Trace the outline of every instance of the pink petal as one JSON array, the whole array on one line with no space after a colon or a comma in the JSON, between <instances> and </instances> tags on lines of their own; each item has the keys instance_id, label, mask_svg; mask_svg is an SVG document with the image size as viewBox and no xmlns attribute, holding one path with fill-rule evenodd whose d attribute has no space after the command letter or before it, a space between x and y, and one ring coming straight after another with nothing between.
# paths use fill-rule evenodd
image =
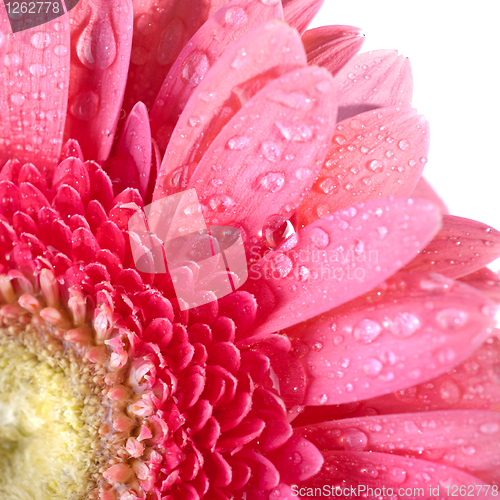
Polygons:
<instances>
[{"instance_id":1,"label":"pink petal","mask_svg":"<svg viewBox=\"0 0 500 500\"><path fill-rule=\"evenodd\" d=\"M494 300L495 302L500 303L500 276L496 273L487 268L483 268L475 272L462 277L460 280L477 289Z\"/></svg>"},{"instance_id":2,"label":"pink petal","mask_svg":"<svg viewBox=\"0 0 500 500\"><path fill-rule=\"evenodd\" d=\"M66 139L76 139L80 145L85 158L102 162L107 159L112 145L124 94L129 62L132 39L130 32L133 20L132 0L100 0L93 2L81 0L70 12L73 40L70 73L68 112L64 134Z\"/></svg>"},{"instance_id":3,"label":"pink petal","mask_svg":"<svg viewBox=\"0 0 500 500\"><path fill-rule=\"evenodd\" d=\"M291 328L286 333L291 338L295 352L307 373L309 382L304 404L313 405L337 404L360 400L407 388L430 379L447 371L466 359L474 350L478 349L489 335L495 321L493 303L472 288L450 280L439 280L431 276L404 274L400 273L384 285L381 289L319 317Z\"/></svg>"},{"instance_id":4,"label":"pink petal","mask_svg":"<svg viewBox=\"0 0 500 500\"><path fill-rule=\"evenodd\" d=\"M338 121L344 120L355 115L374 109L393 106L410 107L413 87L411 69L408 59L393 50L378 50L356 55L347 63L335 77L336 83L339 89L339 106Z\"/></svg>"},{"instance_id":5,"label":"pink petal","mask_svg":"<svg viewBox=\"0 0 500 500\"><path fill-rule=\"evenodd\" d=\"M68 185L75 189L80 195L85 205L88 203L90 194L90 178L86 169L83 163L79 158L73 157L69 157L61 162L56 168L52 182L52 188L56 191L62 185Z\"/></svg>"},{"instance_id":6,"label":"pink petal","mask_svg":"<svg viewBox=\"0 0 500 500\"><path fill-rule=\"evenodd\" d=\"M161 150L165 150L170 136L177 120L193 91L198 86L215 62L229 46L246 33L264 22L277 18L282 18L282 10L280 2L271 2L273 5L251 0L233 0L205 22L182 51L171 68L159 92L151 113L152 133Z\"/></svg>"},{"instance_id":7,"label":"pink petal","mask_svg":"<svg viewBox=\"0 0 500 500\"><path fill-rule=\"evenodd\" d=\"M252 470L252 477L249 484L252 486L265 491L272 489L279 484L280 475L274 464L269 460L260 454L248 449L244 449L233 455L238 459L247 464Z\"/></svg>"},{"instance_id":8,"label":"pink petal","mask_svg":"<svg viewBox=\"0 0 500 500\"><path fill-rule=\"evenodd\" d=\"M170 68L187 42L210 16L227 3L227 0L208 0L201 4L196 0L170 0L164 9L157 10L158 4L156 0L133 0L134 20L134 29L130 65L127 81L128 81L124 101L124 107L127 112L140 100L150 109Z\"/></svg>"},{"instance_id":9,"label":"pink petal","mask_svg":"<svg viewBox=\"0 0 500 500\"><path fill-rule=\"evenodd\" d=\"M7 36L11 31L5 9L0 15L0 84L0 115L2 119L0 123L0 166L9 159L15 157L23 163L31 162L46 174L50 174L57 163L61 151L64 119L67 105L70 52L69 47L69 20L64 16L39 26Z\"/></svg>"},{"instance_id":10,"label":"pink petal","mask_svg":"<svg viewBox=\"0 0 500 500\"><path fill-rule=\"evenodd\" d=\"M266 457L270 458L280 473L281 480L287 483L292 484L306 480L315 475L321 468L323 464L323 457L319 450L310 442L302 437L294 435L281 447L268 453Z\"/></svg>"},{"instance_id":11,"label":"pink petal","mask_svg":"<svg viewBox=\"0 0 500 500\"><path fill-rule=\"evenodd\" d=\"M303 35L302 38L307 55L309 64L313 64L324 67L334 75L358 52L364 42L364 38L361 34L361 29L350 26L335 26L324 26L306 31Z\"/></svg>"},{"instance_id":12,"label":"pink petal","mask_svg":"<svg viewBox=\"0 0 500 500\"><path fill-rule=\"evenodd\" d=\"M480 485L486 484L479 479L456 468L436 464L423 460L403 457L382 453L368 453L352 451L323 451L325 461L322 470L314 477L298 486L298 488L330 486L330 497L350 498L359 492L359 496L367 495L385 500L391 498L396 494L400 498L417 498L430 499L435 496L444 499L453 498L454 487L473 488L477 492ZM496 497L491 494L491 487L487 490L484 486L480 497L492 500ZM343 490L334 492L337 485ZM433 488L431 494L429 487ZM343 496L344 491L348 492Z\"/></svg>"},{"instance_id":13,"label":"pink petal","mask_svg":"<svg viewBox=\"0 0 500 500\"><path fill-rule=\"evenodd\" d=\"M327 71L313 67L308 67L280 77L269 84L244 105L212 143L190 180L188 187L196 188L200 201L205 208L205 217L210 224L223 225L240 225L248 235L254 235L262 228L267 218L273 214L290 214L297 207L314 180L326 153L326 146L330 141L333 134L335 115L335 99L332 93L331 77Z\"/></svg>"},{"instance_id":14,"label":"pink petal","mask_svg":"<svg viewBox=\"0 0 500 500\"><path fill-rule=\"evenodd\" d=\"M243 105L251 97L274 78L307 64L306 58L302 44L296 32L279 21L272 21L256 28L236 41L229 47L214 64L211 70L196 88L187 103L177 123L168 146L160 172L154 199L170 194L186 185L208 147L225 125ZM235 67L233 63L243 51L245 52L245 64ZM268 47L273 45L273 50L269 53ZM236 98L235 89L239 89Z\"/></svg>"},{"instance_id":15,"label":"pink petal","mask_svg":"<svg viewBox=\"0 0 500 500\"><path fill-rule=\"evenodd\" d=\"M149 183L149 179L151 168L151 134L148 113L146 107L142 102L138 102L134 107L127 118L117 148L118 153L130 155L133 161L135 169L135 176L138 180L140 194L144 197Z\"/></svg>"},{"instance_id":16,"label":"pink petal","mask_svg":"<svg viewBox=\"0 0 500 500\"><path fill-rule=\"evenodd\" d=\"M299 208L299 220L303 226L325 215L360 202L392 196L405 196L410 195L421 176L429 146L429 127L427 121L413 109L385 108L374 111L369 111L337 124L335 135L325 162L316 182L303 203Z\"/></svg>"},{"instance_id":17,"label":"pink petal","mask_svg":"<svg viewBox=\"0 0 500 500\"><path fill-rule=\"evenodd\" d=\"M295 429L295 433L303 436L320 449L331 450L363 451L392 453L414 458L421 458L433 462L458 468L480 478L487 483L497 483L500 478L500 450L496 441L500 433L500 413L486 410L457 410L364 417L339 420Z\"/></svg>"},{"instance_id":18,"label":"pink petal","mask_svg":"<svg viewBox=\"0 0 500 500\"><path fill-rule=\"evenodd\" d=\"M430 243L417 257L406 266L405 270L412 272L418 272L422 273L429 272L439 273L452 278L458 278L464 276L480 269L500 256L500 232L485 224L469 219L448 215L443 215L443 227Z\"/></svg>"},{"instance_id":19,"label":"pink petal","mask_svg":"<svg viewBox=\"0 0 500 500\"><path fill-rule=\"evenodd\" d=\"M248 288L269 287L278 303L263 325L256 329L254 333L273 332L300 322L334 308L365 293L392 275L415 255L438 230L440 223L439 211L428 202L422 200L404 199L394 199L381 201L371 201L325 217L311 224L298 233L299 244L286 254L281 252L271 252L249 269Z\"/></svg>"},{"instance_id":20,"label":"pink petal","mask_svg":"<svg viewBox=\"0 0 500 500\"><path fill-rule=\"evenodd\" d=\"M301 34L305 31L307 27L322 7L324 0L283 0L283 10L285 21L291 26L297 29Z\"/></svg>"},{"instance_id":21,"label":"pink petal","mask_svg":"<svg viewBox=\"0 0 500 500\"><path fill-rule=\"evenodd\" d=\"M440 207L443 214L449 214L448 209L443 201L428 182L426 181L424 177L421 177L414 190L412 193L412 196L427 199L432 202L439 207Z\"/></svg>"},{"instance_id":22,"label":"pink petal","mask_svg":"<svg viewBox=\"0 0 500 500\"><path fill-rule=\"evenodd\" d=\"M499 355L500 343L496 338L492 338L466 360L448 372L426 383L387 395L365 401L356 412L356 415L366 415L394 413L402 413L456 408L465 409L491 409L500 404L500 386L499 382L500 364Z\"/></svg>"}]
</instances>

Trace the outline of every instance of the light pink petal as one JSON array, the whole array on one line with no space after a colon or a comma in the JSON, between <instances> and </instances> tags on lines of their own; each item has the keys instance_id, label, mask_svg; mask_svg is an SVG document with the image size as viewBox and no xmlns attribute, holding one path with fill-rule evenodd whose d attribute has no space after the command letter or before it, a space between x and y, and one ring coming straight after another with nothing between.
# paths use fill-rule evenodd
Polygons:
<instances>
[{"instance_id":1,"label":"light pink petal","mask_svg":"<svg viewBox=\"0 0 500 500\"><path fill-rule=\"evenodd\" d=\"M80 145L85 158L102 162L107 159L112 145L124 94L129 62L132 39L131 31L133 19L132 0L81 0L75 8L71 10L72 28L72 39L68 111L64 135L66 139L76 139Z\"/></svg>"},{"instance_id":2,"label":"light pink petal","mask_svg":"<svg viewBox=\"0 0 500 500\"><path fill-rule=\"evenodd\" d=\"M432 202L439 207L440 207L443 214L447 214L449 213L448 209L443 201L428 182L426 181L424 177L421 177L414 190L412 193L412 196L427 199Z\"/></svg>"},{"instance_id":3,"label":"light pink petal","mask_svg":"<svg viewBox=\"0 0 500 500\"><path fill-rule=\"evenodd\" d=\"M2 8L0 12L0 117L0 167L9 159L15 157L23 163L30 162L47 175L51 174L58 160L61 151L64 119L66 112L68 94L69 66L69 19L66 15L37 27L13 34L11 32L6 9Z\"/></svg>"},{"instance_id":4,"label":"light pink petal","mask_svg":"<svg viewBox=\"0 0 500 500\"><path fill-rule=\"evenodd\" d=\"M465 361L448 372L428 382L400 391L366 401L357 409L355 415L365 415L414 412L454 408L459 409L488 409L497 408L500 403L500 342L495 337L487 341L484 345Z\"/></svg>"},{"instance_id":5,"label":"light pink petal","mask_svg":"<svg viewBox=\"0 0 500 500\"><path fill-rule=\"evenodd\" d=\"M433 462L458 468L480 478L487 483L497 483L500 479L500 448L497 441L500 436L500 413L487 410L450 410L443 411L363 417L338 420L295 429L295 433L304 437L320 449L393 453L414 458L421 458Z\"/></svg>"},{"instance_id":6,"label":"light pink petal","mask_svg":"<svg viewBox=\"0 0 500 500\"><path fill-rule=\"evenodd\" d=\"M298 30L302 34L321 8L325 0L282 0L284 16L287 23Z\"/></svg>"},{"instance_id":7,"label":"light pink petal","mask_svg":"<svg viewBox=\"0 0 500 500\"><path fill-rule=\"evenodd\" d=\"M134 29L130 64L124 101L124 109L129 112L138 101L142 101L148 109L152 107L158 92L169 70L184 46L206 20L229 0L207 0L202 3L197 0L170 0L164 3L164 8L158 9L158 0L132 0L134 13Z\"/></svg>"},{"instance_id":8,"label":"light pink petal","mask_svg":"<svg viewBox=\"0 0 500 500\"><path fill-rule=\"evenodd\" d=\"M467 491L472 487L473 491L478 491L480 485L484 485L482 489L481 498L492 500L496 498L490 487L487 492L485 483L478 478L456 468L433 463L423 460L376 452L370 453L351 451L323 451L325 461L322 469L317 475L302 484L298 487L321 487L328 485L332 494L324 497L351 498L359 492L359 496L363 498L363 493L369 497L387 500L395 498L424 499L429 500L434 497L442 499L454 498L454 487ZM341 492L334 493L337 485L342 488ZM431 494L429 487L433 488ZM343 495L343 490L348 493Z\"/></svg>"},{"instance_id":9,"label":"light pink petal","mask_svg":"<svg viewBox=\"0 0 500 500\"><path fill-rule=\"evenodd\" d=\"M159 92L151 113L151 123L153 136L159 146L161 151L165 150L177 120L193 91L198 86L214 63L230 45L249 31L267 21L277 18L282 18L282 8L280 2L263 2L251 0L233 0L210 18L205 23L192 38L180 54L170 70ZM240 53L241 63L244 64L244 53ZM206 98L211 99L208 94Z\"/></svg>"},{"instance_id":10,"label":"light pink petal","mask_svg":"<svg viewBox=\"0 0 500 500\"><path fill-rule=\"evenodd\" d=\"M256 93L270 81L276 77L308 64L300 38L296 32L280 21L276 20L260 26L243 36L227 49L215 63L207 75L195 89L178 121L171 138L162 164L155 194L156 199L184 188L210 144L235 113ZM241 55L245 51L244 64L233 64ZM269 52L269 46L274 48Z\"/></svg>"},{"instance_id":11,"label":"light pink petal","mask_svg":"<svg viewBox=\"0 0 500 500\"><path fill-rule=\"evenodd\" d=\"M407 196L412 192L420 177L425 164L429 145L429 127L427 121L413 109L385 108L364 113L338 123L328 155L316 182L298 211L300 224L306 225L321 217L360 202L392 196Z\"/></svg>"},{"instance_id":12,"label":"light pink petal","mask_svg":"<svg viewBox=\"0 0 500 500\"><path fill-rule=\"evenodd\" d=\"M188 187L196 189L208 223L220 225L240 225L248 235L254 235L262 228L267 218L273 214L292 214L312 184L323 161L334 130L336 105L330 74L326 70L315 67L306 67L276 79L255 95L231 120L217 137L208 149L190 180Z\"/></svg>"},{"instance_id":13,"label":"light pink petal","mask_svg":"<svg viewBox=\"0 0 500 500\"><path fill-rule=\"evenodd\" d=\"M430 379L447 371L463 361L487 339L495 323L493 303L474 289L458 282L437 279L432 276L405 274L400 273L381 288L340 308L289 329L286 333L292 341L296 355L306 370L309 382L304 405L338 404L365 399L407 388Z\"/></svg>"},{"instance_id":14,"label":"light pink petal","mask_svg":"<svg viewBox=\"0 0 500 500\"><path fill-rule=\"evenodd\" d=\"M439 273L452 278L459 278L480 269L500 256L500 232L485 224L469 219L448 215L443 215L443 227L425 249L412 261L406 266L405 270L420 273L430 272Z\"/></svg>"},{"instance_id":15,"label":"light pink petal","mask_svg":"<svg viewBox=\"0 0 500 500\"><path fill-rule=\"evenodd\" d=\"M309 63L324 67L334 75L359 51L364 41L360 28L349 26L334 25L332 26L324 26L306 31L302 37Z\"/></svg>"},{"instance_id":16,"label":"light pink petal","mask_svg":"<svg viewBox=\"0 0 500 500\"><path fill-rule=\"evenodd\" d=\"M394 106L411 107L412 90L413 86L411 68L408 59L393 50L377 50L356 55L347 63L335 77L336 83L339 89L339 108L338 121L342 120L373 109Z\"/></svg>"},{"instance_id":17,"label":"light pink petal","mask_svg":"<svg viewBox=\"0 0 500 500\"><path fill-rule=\"evenodd\" d=\"M491 298L496 302L500 304L500 276L496 273L487 268L483 268L475 272L462 277L460 280L477 289Z\"/></svg>"},{"instance_id":18,"label":"light pink petal","mask_svg":"<svg viewBox=\"0 0 500 500\"><path fill-rule=\"evenodd\" d=\"M256 329L256 333L277 331L328 311L365 293L392 275L415 255L432 237L440 227L440 214L434 206L424 200L410 199L394 199L379 201L371 201L325 217L311 224L298 233L298 245L289 252L270 252L256 264L249 268L248 289L268 287L276 300L276 306L263 325Z\"/></svg>"},{"instance_id":19,"label":"light pink petal","mask_svg":"<svg viewBox=\"0 0 500 500\"><path fill-rule=\"evenodd\" d=\"M148 187L151 169L152 152L151 141L151 133L148 114L146 107L142 102L138 102L134 107L127 118L119 141L117 147L117 154L128 155L132 158L135 169L135 176L138 181L138 187L141 194L144 198Z\"/></svg>"}]
</instances>

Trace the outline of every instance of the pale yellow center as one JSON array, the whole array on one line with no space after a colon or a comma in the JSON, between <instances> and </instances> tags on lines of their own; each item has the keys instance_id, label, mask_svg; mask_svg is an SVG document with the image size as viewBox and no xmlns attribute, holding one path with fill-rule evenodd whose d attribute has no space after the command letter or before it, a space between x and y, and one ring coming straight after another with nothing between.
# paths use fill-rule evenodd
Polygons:
<instances>
[{"instance_id":1,"label":"pale yellow center","mask_svg":"<svg viewBox=\"0 0 500 500\"><path fill-rule=\"evenodd\" d=\"M93 462L91 446L93 441L92 432L82 419L83 397L73 390L71 381L60 366L49 358L44 359L35 356L22 346L14 342L0 342L0 500L53 500L57 499L72 500L80 499L87 490Z\"/></svg>"}]
</instances>

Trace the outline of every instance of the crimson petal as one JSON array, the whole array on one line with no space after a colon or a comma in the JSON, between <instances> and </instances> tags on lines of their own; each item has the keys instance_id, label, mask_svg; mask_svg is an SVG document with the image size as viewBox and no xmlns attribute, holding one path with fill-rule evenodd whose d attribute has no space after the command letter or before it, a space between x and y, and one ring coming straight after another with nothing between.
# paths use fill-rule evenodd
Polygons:
<instances>
[{"instance_id":1,"label":"crimson petal","mask_svg":"<svg viewBox=\"0 0 500 500\"><path fill-rule=\"evenodd\" d=\"M263 325L257 328L255 333L273 332L300 322L334 308L366 292L393 274L406 263L427 243L438 230L440 223L440 212L427 201L415 199L392 199L381 201L371 201L325 217L311 224L298 233L299 244L288 253L272 252L251 267L249 273L248 287L259 287L264 284L272 291L278 303Z\"/></svg>"}]
</instances>

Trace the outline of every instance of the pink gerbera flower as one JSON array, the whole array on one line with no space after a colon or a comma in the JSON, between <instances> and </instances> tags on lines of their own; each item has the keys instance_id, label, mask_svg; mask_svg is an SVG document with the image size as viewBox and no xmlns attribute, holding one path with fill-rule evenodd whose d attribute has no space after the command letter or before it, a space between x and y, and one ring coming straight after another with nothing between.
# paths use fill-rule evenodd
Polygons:
<instances>
[{"instance_id":1,"label":"pink gerbera flower","mask_svg":"<svg viewBox=\"0 0 500 500\"><path fill-rule=\"evenodd\" d=\"M409 62L394 51L385 50L356 55L363 41L357 28L333 26L304 31L321 4L319 0L184 0L154 1L81 0L73 11L41 26L11 35L6 13L0 10L0 166L0 497L18 499L286 499L312 496L410 498L466 496L497 497L500 480L500 360L495 315L500 298L500 278L484 267L500 254L500 233L478 222L448 215L445 206L421 177L428 148L428 123L410 107L412 86ZM167 197L195 190L206 225L237 228L246 253L248 275L221 268L231 284L231 294L218 289L221 273L202 267L204 238L177 240L174 270L159 230L143 239L133 231L135 219L151 230L151 214ZM228 232L212 233L209 255L222 256ZM179 202L175 217L201 213ZM200 302L190 309L179 290Z\"/></svg>"}]
</instances>

